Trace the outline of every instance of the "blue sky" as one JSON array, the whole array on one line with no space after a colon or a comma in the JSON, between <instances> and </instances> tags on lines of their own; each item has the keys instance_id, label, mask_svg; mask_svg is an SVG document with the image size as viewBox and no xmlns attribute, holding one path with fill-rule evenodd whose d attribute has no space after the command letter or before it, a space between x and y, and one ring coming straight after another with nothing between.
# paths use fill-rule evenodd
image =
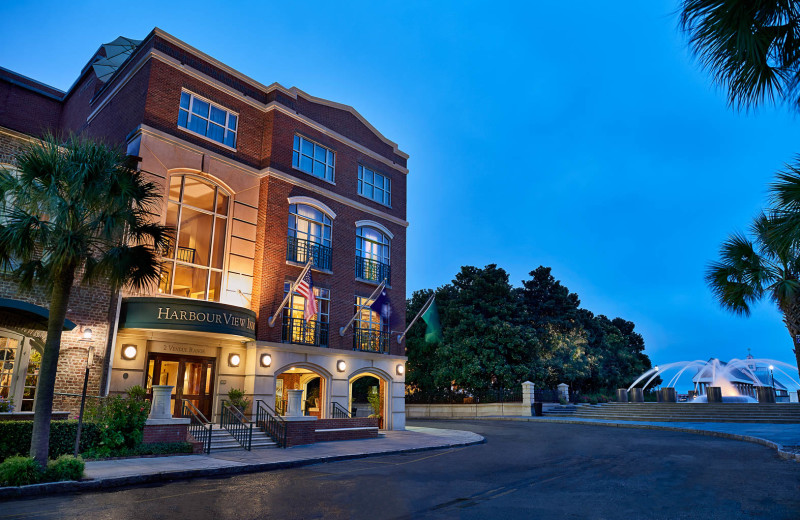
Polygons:
<instances>
[{"instance_id":1,"label":"blue sky","mask_svg":"<svg viewBox=\"0 0 800 520\"><path fill-rule=\"evenodd\" d=\"M155 25L261 82L296 86L314 95L351 105L411 156L408 198L408 291L446 284L462 266L496 263L508 271L515 286L536 266L545 265L595 313L634 320L655 363L711 357L744 357L750 347L755 355L794 363L790 340L777 312L768 304L759 306L748 320L721 311L703 282L703 271L728 233L745 228L766 200L766 189L775 172L797 152L797 120L787 109L763 109L751 114L735 113L693 60L677 27L675 1L506 3L446 2L251 3L191 2L73 3L3 2L0 15L6 21L0 45L0 65L66 90L98 46L121 35L142 39Z\"/></svg>"}]
</instances>

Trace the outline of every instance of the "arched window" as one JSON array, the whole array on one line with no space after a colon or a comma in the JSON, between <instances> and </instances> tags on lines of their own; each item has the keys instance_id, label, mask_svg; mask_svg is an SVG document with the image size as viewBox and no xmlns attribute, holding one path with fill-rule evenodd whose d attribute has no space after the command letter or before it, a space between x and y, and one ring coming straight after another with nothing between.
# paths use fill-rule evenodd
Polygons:
<instances>
[{"instance_id":1,"label":"arched window","mask_svg":"<svg viewBox=\"0 0 800 520\"><path fill-rule=\"evenodd\" d=\"M190 175L171 176L166 224L176 230L174 245L167 250L162 262L162 272L159 293L204 300L219 301L221 293L230 196L226 191L206 180Z\"/></svg>"},{"instance_id":2,"label":"arched window","mask_svg":"<svg viewBox=\"0 0 800 520\"><path fill-rule=\"evenodd\" d=\"M356 249L356 278L380 283L385 279L387 284L391 284L390 273L390 245L389 238L383 233L377 229L369 226L361 226L357 228Z\"/></svg>"},{"instance_id":3,"label":"arched window","mask_svg":"<svg viewBox=\"0 0 800 520\"><path fill-rule=\"evenodd\" d=\"M321 210L306 204L290 204L288 220L287 255L287 260L305 264L309 258L313 259L313 266L322 269L331 270L331 218Z\"/></svg>"},{"instance_id":4,"label":"arched window","mask_svg":"<svg viewBox=\"0 0 800 520\"><path fill-rule=\"evenodd\" d=\"M304 317L306 298L297 292L293 293L289 298L283 310L283 319L282 342L328 347L330 292L328 288L313 287L318 309L316 319L307 322ZM284 295L287 294L292 284L287 281L284 285Z\"/></svg>"},{"instance_id":5,"label":"arched window","mask_svg":"<svg viewBox=\"0 0 800 520\"><path fill-rule=\"evenodd\" d=\"M384 352L388 352L388 342L389 336L388 325L384 319L376 312L369 307L374 302L366 297L355 296L356 319L353 325L354 329L354 349L363 351Z\"/></svg>"}]
</instances>

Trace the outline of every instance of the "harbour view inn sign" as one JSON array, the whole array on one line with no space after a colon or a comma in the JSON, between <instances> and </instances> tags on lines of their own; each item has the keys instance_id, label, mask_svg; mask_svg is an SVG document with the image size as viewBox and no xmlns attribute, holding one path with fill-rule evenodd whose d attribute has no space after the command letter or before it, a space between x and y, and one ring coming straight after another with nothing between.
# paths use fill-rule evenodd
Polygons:
<instances>
[{"instance_id":1,"label":"harbour view inn sign","mask_svg":"<svg viewBox=\"0 0 800 520\"><path fill-rule=\"evenodd\" d=\"M157 329L184 331L222 333L255 339L256 314L248 309L214 302L158 297L132 297L123 300L120 318L120 328Z\"/></svg>"}]
</instances>

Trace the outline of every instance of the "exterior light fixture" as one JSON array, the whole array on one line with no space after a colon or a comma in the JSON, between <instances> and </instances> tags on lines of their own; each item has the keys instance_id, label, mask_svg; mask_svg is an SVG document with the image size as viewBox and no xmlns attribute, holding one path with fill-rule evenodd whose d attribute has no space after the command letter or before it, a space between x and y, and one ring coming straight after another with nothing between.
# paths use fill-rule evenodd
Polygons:
<instances>
[{"instance_id":1,"label":"exterior light fixture","mask_svg":"<svg viewBox=\"0 0 800 520\"><path fill-rule=\"evenodd\" d=\"M340 372L344 372L346 369L346 362L343 360L338 360L336 366L338 371Z\"/></svg>"},{"instance_id":2,"label":"exterior light fixture","mask_svg":"<svg viewBox=\"0 0 800 520\"><path fill-rule=\"evenodd\" d=\"M230 367L238 367L240 363L241 359L239 355L234 353L229 355L228 359L228 363Z\"/></svg>"},{"instance_id":3,"label":"exterior light fixture","mask_svg":"<svg viewBox=\"0 0 800 520\"><path fill-rule=\"evenodd\" d=\"M133 360L136 358L138 350L136 345L131 344L123 345L122 354L122 358L126 360Z\"/></svg>"},{"instance_id":4,"label":"exterior light fixture","mask_svg":"<svg viewBox=\"0 0 800 520\"><path fill-rule=\"evenodd\" d=\"M404 375L405 371L405 368L403 364L398 364L396 367L396 371L397 375Z\"/></svg>"},{"instance_id":5,"label":"exterior light fixture","mask_svg":"<svg viewBox=\"0 0 800 520\"><path fill-rule=\"evenodd\" d=\"M769 367L768 367L770 371L774 370L774 366L773 365L769 365Z\"/></svg>"},{"instance_id":6,"label":"exterior light fixture","mask_svg":"<svg viewBox=\"0 0 800 520\"><path fill-rule=\"evenodd\" d=\"M85 341L91 341L93 333L91 328L87 328L82 330L82 339Z\"/></svg>"},{"instance_id":7,"label":"exterior light fixture","mask_svg":"<svg viewBox=\"0 0 800 520\"><path fill-rule=\"evenodd\" d=\"M659 369L660 368L656 365L654 368L655 371L658 371Z\"/></svg>"},{"instance_id":8,"label":"exterior light fixture","mask_svg":"<svg viewBox=\"0 0 800 520\"><path fill-rule=\"evenodd\" d=\"M271 355L267 353L265 353L261 355L260 359L260 363L262 367L268 367L271 365L272 359Z\"/></svg>"}]
</instances>

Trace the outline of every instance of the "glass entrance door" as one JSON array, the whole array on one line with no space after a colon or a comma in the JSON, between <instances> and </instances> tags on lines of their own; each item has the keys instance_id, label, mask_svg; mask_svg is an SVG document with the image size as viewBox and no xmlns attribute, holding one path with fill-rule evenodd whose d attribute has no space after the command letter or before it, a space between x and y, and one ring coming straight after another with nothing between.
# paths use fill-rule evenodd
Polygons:
<instances>
[{"instance_id":1,"label":"glass entrance door","mask_svg":"<svg viewBox=\"0 0 800 520\"><path fill-rule=\"evenodd\" d=\"M151 354L148 363L147 387L148 397L152 400L152 385L168 385L173 386L171 408L173 417L181 417L184 400L188 400L204 414L206 418L211 418L213 397L215 362L214 358L188 357L165 354Z\"/></svg>"}]
</instances>

